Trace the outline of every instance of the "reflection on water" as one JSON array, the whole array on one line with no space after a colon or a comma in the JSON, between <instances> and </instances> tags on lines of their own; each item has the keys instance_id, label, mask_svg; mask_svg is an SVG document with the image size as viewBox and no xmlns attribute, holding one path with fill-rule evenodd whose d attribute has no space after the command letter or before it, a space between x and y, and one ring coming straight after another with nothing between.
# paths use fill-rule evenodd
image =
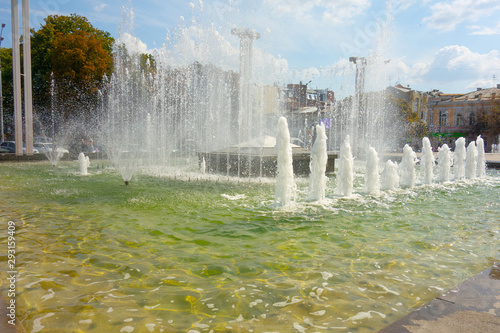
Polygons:
<instances>
[{"instance_id":1,"label":"reflection on water","mask_svg":"<svg viewBox=\"0 0 500 333\"><path fill-rule=\"evenodd\" d=\"M331 178L327 200L321 203L299 203L289 211L275 211L272 207L274 190L272 184L218 182L201 180L187 182L143 175L126 187L112 170L89 170L90 176L78 176L76 166L64 163L58 170L46 165L17 164L0 170L1 190L6 200L0 211L1 229L6 230L9 219L17 222L18 313L29 332L64 332L80 330L86 332L145 332L274 331L278 332L333 331L369 332L383 327L498 260L500 206L498 200L500 184L498 175L482 180L426 186L369 196L358 194L348 199L334 196ZM299 183L300 197L307 195L307 180ZM6 255L0 256L2 282L6 270ZM2 294L6 296L6 287L3 283ZM2 245L7 242L2 232Z\"/></svg>"}]
</instances>

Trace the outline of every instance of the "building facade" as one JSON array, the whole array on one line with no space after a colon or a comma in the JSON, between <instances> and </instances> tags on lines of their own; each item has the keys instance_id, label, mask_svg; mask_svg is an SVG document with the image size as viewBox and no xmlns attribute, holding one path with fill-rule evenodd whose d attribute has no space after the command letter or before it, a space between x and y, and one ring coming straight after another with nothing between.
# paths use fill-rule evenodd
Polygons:
<instances>
[{"instance_id":1,"label":"building facade","mask_svg":"<svg viewBox=\"0 0 500 333\"><path fill-rule=\"evenodd\" d=\"M431 142L435 148L445 143L453 149L455 140L461 137L465 137L467 142L475 141L480 134L484 140L486 152L491 150L491 145L496 143L493 133L487 130L483 119L483 113L492 108L494 104L500 100L500 84L495 88L489 88L485 89L479 88L475 91L464 94L446 94L438 93L430 97L428 103L429 116L428 123L431 138Z\"/></svg>"}]
</instances>

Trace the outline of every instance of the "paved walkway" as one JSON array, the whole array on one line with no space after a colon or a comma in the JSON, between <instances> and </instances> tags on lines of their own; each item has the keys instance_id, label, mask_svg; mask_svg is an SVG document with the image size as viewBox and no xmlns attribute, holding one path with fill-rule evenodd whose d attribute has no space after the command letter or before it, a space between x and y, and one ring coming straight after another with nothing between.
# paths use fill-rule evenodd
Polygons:
<instances>
[{"instance_id":1,"label":"paved walkway","mask_svg":"<svg viewBox=\"0 0 500 333\"><path fill-rule=\"evenodd\" d=\"M489 268L454 288L432 301L378 332L381 333L473 333L477 332L486 333L500 333L500 262Z\"/></svg>"},{"instance_id":2,"label":"paved walkway","mask_svg":"<svg viewBox=\"0 0 500 333\"><path fill-rule=\"evenodd\" d=\"M14 325L8 323L12 319L7 316L9 312L7 308L9 304L8 304L4 298L0 295L0 332L3 333L24 333L26 332L23 327L19 320L16 318L15 322L16 324Z\"/></svg>"}]
</instances>

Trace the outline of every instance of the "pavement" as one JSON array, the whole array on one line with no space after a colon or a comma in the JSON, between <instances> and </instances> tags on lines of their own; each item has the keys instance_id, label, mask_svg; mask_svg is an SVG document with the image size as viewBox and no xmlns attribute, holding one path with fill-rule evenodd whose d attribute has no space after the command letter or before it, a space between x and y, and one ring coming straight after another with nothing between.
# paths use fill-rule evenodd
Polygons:
<instances>
[{"instance_id":1,"label":"pavement","mask_svg":"<svg viewBox=\"0 0 500 333\"><path fill-rule=\"evenodd\" d=\"M20 321L14 315L14 322L8 315L11 311L7 308L9 304L0 294L0 333L24 333L26 332Z\"/></svg>"},{"instance_id":2,"label":"pavement","mask_svg":"<svg viewBox=\"0 0 500 333\"><path fill-rule=\"evenodd\" d=\"M487 167L492 168L500 168L500 153L486 153L485 156L487 164Z\"/></svg>"},{"instance_id":3,"label":"pavement","mask_svg":"<svg viewBox=\"0 0 500 333\"><path fill-rule=\"evenodd\" d=\"M377 333L475 333L500 333L500 262L489 268L450 290L427 304L381 330Z\"/></svg>"}]
</instances>

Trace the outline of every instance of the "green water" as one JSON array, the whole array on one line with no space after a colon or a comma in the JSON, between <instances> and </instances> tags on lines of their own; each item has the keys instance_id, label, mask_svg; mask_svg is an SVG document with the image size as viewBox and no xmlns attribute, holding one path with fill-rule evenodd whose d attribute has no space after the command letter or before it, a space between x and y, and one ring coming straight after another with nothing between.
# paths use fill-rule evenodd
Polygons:
<instances>
[{"instance_id":1,"label":"green water","mask_svg":"<svg viewBox=\"0 0 500 333\"><path fill-rule=\"evenodd\" d=\"M87 176L79 176L76 162L64 162L57 169L46 162L29 164L0 164L0 262L1 294L7 299L7 221L16 222L17 316L29 332L236 332L370 332L384 327L500 259L500 173L490 170L486 179L418 187L372 196L362 195L363 174L357 174L355 196L350 199L333 195L334 179L329 180L328 199L322 203L305 203L307 180L298 180L299 202L291 209L280 210L273 207L274 189L273 181L218 180L196 179L195 174L178 179L140 174L126 187L115 170L92 165Z\"/></svg>"}]
</instances>

